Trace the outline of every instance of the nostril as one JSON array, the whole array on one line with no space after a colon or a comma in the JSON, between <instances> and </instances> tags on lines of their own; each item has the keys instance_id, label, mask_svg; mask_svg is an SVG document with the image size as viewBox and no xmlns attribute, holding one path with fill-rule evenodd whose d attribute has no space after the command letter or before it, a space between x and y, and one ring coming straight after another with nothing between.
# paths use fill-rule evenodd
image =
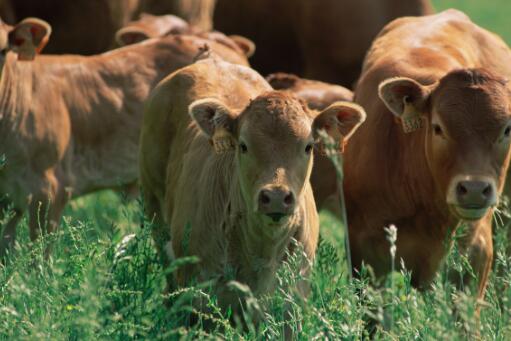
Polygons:
<instances>
[{"instance_id":1,"label":"nostril","mask_svg":"<svg viewBox=\"0 0 511 341\"><path fill-rule=\"evenodd\" d=\"M463 184L459 183L456 187L456 193L461 196L466 195L468 191L467 189Z\"/></svg>"},{"instance_id":2,"label":"nostril","mask_svg":"<svg viewBox=\"0 0 511 341\"><path fill-rule=\"evenodd\" d=\"M492 194L493 190L491 185L487 185L483 191L483 195L487 197L490 197Z\"/></svg>"},{"instance_id":3,"label":"nostril","mask_svg":"<svg viewBox=\"0 0 511 341\"><path fill-rule=\"evenodd\" d=\"M270 197L263 191L262 193L261 191L260 198L260 202L263 204L269 204L271 200L270 201Z\"/></svg>"},{"instance_id":4,"label":"nostril","mask_svg":"<svg viewBox=\"0 0 511 341\"><path fill-rule=\"evenodd\" d=\"M292 205L294 202L294 197L292 193L290 193L286 195L284 199L284 203L287 205Z\"/></svg>"}]
</instances>

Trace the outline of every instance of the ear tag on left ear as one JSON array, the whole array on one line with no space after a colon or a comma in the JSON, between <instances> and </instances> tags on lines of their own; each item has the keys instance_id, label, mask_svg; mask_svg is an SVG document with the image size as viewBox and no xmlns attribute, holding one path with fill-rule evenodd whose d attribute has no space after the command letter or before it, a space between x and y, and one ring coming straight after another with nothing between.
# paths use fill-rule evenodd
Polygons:
<instances>
[{"instance_id":1,"label":"ear tag on left ear","mask_svg":"<svg viewBox=\"0 0 511 341\"><path fill-rule=\"evenodd\" d=\"M229 152L235 149L234 141L231 135L225 127L220 126L216 128L211 140L214 149L217 154L221 154Z\"/></svg>"},{"instance_id":2,"label":"ear tag on left ear","mask_svg":"<svg viewBox=\"0 0 511 341\"><path fill-rule=\"evenodd\" d=\"M408 97L403 97L404 111L401 120L403 131L406 133L410 133L416 131L422 127L422 118L420 114L412 104Z\"/></svg>"},{"instance_id":3,"label":"ear tag on left ear","mask_svg":"<svg viewBox=\"0 0 511 341\"><path fill-rule=\"evenodd\" d=\"M324 156L332 156L336 154L343 154L348 141L341 135L338 139L334 139L324 131L321 131L319 141L315 143L315 148L319 155Z\"/></svg>"}]
</instances>

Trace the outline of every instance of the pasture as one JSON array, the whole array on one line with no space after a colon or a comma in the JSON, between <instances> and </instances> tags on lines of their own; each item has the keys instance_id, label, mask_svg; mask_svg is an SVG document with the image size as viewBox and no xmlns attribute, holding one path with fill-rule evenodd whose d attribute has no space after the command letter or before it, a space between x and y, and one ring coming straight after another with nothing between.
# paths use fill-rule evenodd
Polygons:
<instances>
[{"instance_id":1,"label":"pasture","mask_svg":"<svg viewBox=\"0 0 511 341\"><path fill-rule=\"evenodd\" d=\"M55 234L41 239L34 245L30 244L26 216L18 228L18 243L14 255L0 271L0 340L127 340L131 339L158 340L209 338L240 339L280 339L285 323L283 308L291 306L294 320L290 324L301 340L328 339L359 340L370 336L365 324L369 320L379 321L373 336L379 340L463 340L480 332L481 338L487 340L511 340L511 259L506 252L509 227L502 222L509 218L511 211L503 204L495 218L495 259L485 299L479 325L475 320L476 302L469 289L457 292L447 278L447 269L454 269L459 275L471 271L468 261L454 248L430 291L422 292L412 288L407 271L394 272L380 289L370 286L371 270L367 268L360 279L349 280L343 246L343 230L338 220L323 211L321 215L321 238L311 279L312 293L305 303L297 293L290 289L299 278L295 269L301 261L300 255L291 257L279 272L279 288L274 295L256 300L247 288L239 285L235 288L248 297L247 315L264 308L266 321L256 329L249 326L248 331L237 330L229 324L229 316L216 309L215 297L208 294L208 283L201 283L164 294L165 278L152 243L149 228L139 228L150 224L142 216L143 200L128 200L124 195L108 191L78 199L67 206L59 231ZM511 12L511 4L506 0L435 0L436 10L453 7L464 10L479 24L502 35L511 44L511 30L508 17ZM189 325L192 298L200 298L211 307L212 314L200 316L198 325ZM48 243L54 245L51 259L44 260L43 251ZM180 259L172 264L169 271L195 259ZM213 323L216 328L206 333L201 327L202 322ZM395 259L395 267L399 268L400 261Z\"/></svg>"}]
</instances>

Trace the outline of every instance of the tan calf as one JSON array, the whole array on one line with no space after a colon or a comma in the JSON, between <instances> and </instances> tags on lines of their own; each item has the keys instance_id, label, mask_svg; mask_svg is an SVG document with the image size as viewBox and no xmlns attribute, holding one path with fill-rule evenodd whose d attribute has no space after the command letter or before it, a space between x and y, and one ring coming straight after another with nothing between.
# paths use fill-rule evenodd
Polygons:
<instances>
[{"instance_id":1,"label":"tan calf","mask_svg":"<svg viewBox=\"0 0 511 341\"><path fill-rule=\"evenodd\" d=\"M225 308L229 306L239 313L239 299L225 284L234 279L250 286L255 295L267 293L274 289L276 272L295 238L304 249L308 259L313 260L318 238L318 219L309 179L313 163L313 146L319 129L325 129L336 139L348 138L363 120L366 113L357 105L337 101L319 114L307 108L305 104L288 92L274 91L264 79L251 69L212 59L206 59L176 72L160 83L153 93L144 116L140 154L142 187L150 215L160 224L156 226L155 237L161 249L172 238L166 249L169 257L199 255L200 263L177 271L177 282L182 285L193 279L200 281L216 279L215 286L220 305ZM304 264L301 271L307 273L310 264Z\"/></svg>"},{"instance_id":2,"label":"tan calf","mask_svg":"<svg viewBox=\"0 0 511 341\"><path fill-rule=\"evenodd\" d=\"M62 209L69 198L107 188L113 188L136 181L138 174L138 144L144 102L152 88L169 73L193 62L196 55L207 45L218 55L231 61L246 64L246 58L241 54L213 41L192 36L169 36L90 57L74 56L38 56L34 61L21 61L32 59L36 52L47 40L50 26L40 20L28 19L14 27L0 24L0 48L4 53L1 60L0 101L0 155L6 155L7 163L0 171L0 192L3 197L2 208L12 204L16 214L2 232L0 243L0 254L4 254L6 249L14 242L16 222L28 208L30 215L30 234L33 239L39 235L41 227L50 233L58 224Z\"/></svg>"}]
</instances>

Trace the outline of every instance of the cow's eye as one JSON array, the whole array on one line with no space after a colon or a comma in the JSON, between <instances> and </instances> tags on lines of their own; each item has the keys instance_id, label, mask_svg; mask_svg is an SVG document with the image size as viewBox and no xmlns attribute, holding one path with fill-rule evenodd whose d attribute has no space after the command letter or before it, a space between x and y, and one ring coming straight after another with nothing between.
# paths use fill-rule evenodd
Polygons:
<instances>
[{"instance_id":1,"label":"cow's eye","mask_svg":"<svg viewBox=\"0 0 511 341\"><path fill-rule=\"evenodd\" d=\"M511 126L508 126L504 131L504 135L506 138L511 136Z\"/></svg>"},{"instance_id":2,"label":"cow's eye","mask_svg":"<svg viewBox=\"0 0 511 341\"><path fill-rule=\"evenodd\" d=\"M249 150L248 149L245 143L243 142L242 141L239 145L239 150L240 148L241 153L245 153Z\"/></svg>"},{"instance_id":3,"label":"cow's eye","mask_svg":"<svg viewBox=\"0 0 511 341\"><path fill-rule=\"evenodd\" d=\"M311 153L313 149L313 145L314 144L310 143L305 147L305 150L306 154L311 154Z\"/></svg>"},{"instance_id":4,"label":"cow's eye","mask_svg":"<svg viewBox=\"0 0 511 341\"><path fill-rule=\"evenodd\" d=\"M432 126L433 132L435 136L441 136L443 135L443 131L439 124L433 124Z\"/></svg>"}]
</instances>

